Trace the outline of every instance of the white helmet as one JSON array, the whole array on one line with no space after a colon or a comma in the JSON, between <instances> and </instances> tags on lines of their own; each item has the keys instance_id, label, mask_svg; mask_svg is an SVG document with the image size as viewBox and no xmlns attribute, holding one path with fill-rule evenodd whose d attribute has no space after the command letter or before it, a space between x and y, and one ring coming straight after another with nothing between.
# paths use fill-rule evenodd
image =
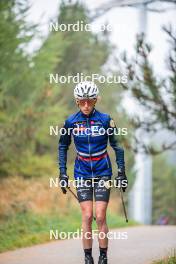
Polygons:
<instances>
[{"instance_id":1,"label":"white helmet","mask_svg":"<svg viewBox=\"0 0 176 264\"><path fill-rule=\"evenodd\" d=\"M74 97L77 99L87 99L85 98L90 99L97 98L97 97L99 93L99 91L97 87L93 82L89 81L85 81L83 82L82 82L76 85L75 89L74 90Z\"/></svg>"}]
</instances>

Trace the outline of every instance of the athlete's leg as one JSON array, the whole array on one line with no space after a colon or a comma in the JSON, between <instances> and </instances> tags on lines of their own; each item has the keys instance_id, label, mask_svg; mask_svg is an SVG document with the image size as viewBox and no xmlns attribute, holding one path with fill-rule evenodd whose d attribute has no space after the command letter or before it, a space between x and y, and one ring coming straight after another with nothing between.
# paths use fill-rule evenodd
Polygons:
<instances>
[{"instance_id":1,"label":"athlete's leg","mask_svg":"<svg viewBox=\"0 0 176 264\"><path fill-rule=\"evenodd\" d=\"M93 247L92 246L92 229L93 211L93 190L91 180L87 180L80 180L79 184L77 187L77 194L81 209L82 215L82 221L83 239L83 245L84 249Z\"/></svg>"},{"instance_id":2,"label":"athlete's leg","mask_svg":"<svg viewBox=\"0 0 176 264\"><path fill-rule=\"evenodd\" d=\"M108 241L107 234L109 230L108 229L107 223L106 220L106 214L108 202L104 201L96 201L95 205L96 217L97 227L98 225L99 236L98 241L99 239L99 244L100 248L107 248L108 246ZM101 232L103 233L100 233Z\"/></svg>"},{"instance_id":3,"label":"athlete's leg","mask_svg":"<svg viewBox=\"0 0 176 264\"><path fill-rule=\"evenodd\" d=\"M88 249L92 248L92 229L93 211L93 201L82 201L84 202L80 202L80 205L82 213L82 221L83 239L83 245L84 249Z\"/></svg>"},{"instance_id":4,"label":"athlete's leg","mask_svg":"<svg viewBox=\"0 0 176 264\"><path fill-rule=\"evenodd\" d=\"M100 255L99 258L98 264L107 264L107 259L108 241L107 235L108 231L108 228L106 220L106 213L110 195L110 189L106 187L106 184L101 184L99 180L95 185L94 190L95 201L96 220L98 228L99 234L98 238L99 242ZM103 180L105 181L108 179L105 177L103 177Z\"/></svg>"}]
</instances>

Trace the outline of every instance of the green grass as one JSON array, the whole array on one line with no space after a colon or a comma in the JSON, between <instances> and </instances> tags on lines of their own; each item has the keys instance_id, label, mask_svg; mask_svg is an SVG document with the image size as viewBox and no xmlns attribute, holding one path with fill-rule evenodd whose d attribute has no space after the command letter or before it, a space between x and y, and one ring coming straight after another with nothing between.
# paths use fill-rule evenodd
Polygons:
<instances>
[{"instance_id":1,"label":"green grass","mask_svg":"<svg viewBox=\"0 0 176 264\"><path fill-rule=\"evenodd\" d=\"M2 252L22 247L30 246L36 244L44 243L45 242L50 241L50 230L58 230L58 232L64 231L66 232L70 231L74 232L78 229L81 229L81 215L79 210L72 210L68 214L64 216L60 216L55 213L42 215L27 212L29 213L18 214L6 220L0 221L0 252ZM108 224L110 228L122 227L127 226L135 225L135 223L130 221L127 225L124 219L116 215L108 214ZM93 229L98 229L94 220Z\"/></svg>"},{"instance_id":2,"label":"green grass","mask_svg":"<svg viewBox=\"0 0 176 264\"><path fill-rule=\"evenodd\" d=\"M117 216L117 215L113 213L113 214L108 211L107 216L108 227L109 226L111 228L126 227L131 226L135 226L138 224L135 221L131 220L127 221L129 222L127 223L126 224L125 217Z\"/></svg>"},{"instance_id":3,"label":"green grass","mask_svg":"<svg viewBox=\"0 0 176 264\"><path fill-rule=\"evenodd\" d=\"M170 251L172 252L168 255L170 256L167 256L163 259L154 261L154 262L151 263L154 264L176 264L176 249Z\"/></svg>"},{"instance_id":4,"label":"green grass","mask_svg":"<svg viewBox=\"0 0 176 264\"><path fill-rule=\"evenodd\" d=\"M57 213L41 215L30 213L20 214L16 215L6 221L0 221L0 252L2 252L11 249L28 246L45 242L50 240L49 235L50 229L54 230L56 229L62 231L73 231L80 227L79 218L77 214L72 215L72 219L70 220L69 216L61 217Z\"/></svg>"}]
</instances>

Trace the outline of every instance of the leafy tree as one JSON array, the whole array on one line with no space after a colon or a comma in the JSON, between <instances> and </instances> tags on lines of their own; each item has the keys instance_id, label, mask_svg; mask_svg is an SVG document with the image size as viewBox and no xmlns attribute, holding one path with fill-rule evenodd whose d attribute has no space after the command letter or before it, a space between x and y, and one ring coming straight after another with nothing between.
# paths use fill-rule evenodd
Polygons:
<instances>
[{"instance_id":1,"label":"leafy tree","mask_svg":"<svg viewBox=\"0 0 176 264\"><path fill-rule=\"evenodd\" d=\"M28 6L26 1L18 1L2 0L0 3L0 52L1 67L0 74L0 119L1 123L0 128L1 128L0 141L0 161L5 163L13 157L12 153L18 151L21 146L21 136L17 130L18 123L16 119L21 109L20 107L28 96L32 87L28 77L30 73L28 57L24 52L24 48L30 41L33 36L35 26L27 25L25 21L25 17L28 10ZM25 86L24 83L24 78L25 80Z\"/></svg>"},{"instance_id":2,"label":"leafy tree","mask_svg":"<svg viewBox=\"0 0 176 264\"><path fill-rule=\"evenodd\" d=\"M62 41L59 35L52 36L49 40L44 42L42 49L35 54L30 55L25 52L25 49L37 31L36 25L30 25L26 22L25 17L29 7L26 1L0 1L0 24L1 28L0 53L1 62L0 85L0 118L1 122L0 147L0 160L2 165L0 172L1 176L17 174L24 170L25 162L26 160L26 167L29 167L28 161L35 172L35 166L33 166L35 149L39 149L38 142L35 138L42 121L46 116L46 109L49 104L52 105L51 99L49 100L51 92L51 88L48 84L48 71L52 71L57 61L58 63L62 50L61 45ZM56 94L56 88L52 97ZM13 154L18 152L18 156ZM29 173L31 176L31 169ZM36 160L39 161L36 156Z\"/></svg>"},{"instance_id":3,"label":"leafy tree","mask_svg":"<svg viewBox=\"0 0 176 264\"><path fill-rule=\"evenodd\" d=\"M168 66L168 72L166 75L159 78L154 72L152 65L150 64L149 57L152 49L150 45L145 42L145 38L143 34L138 36L137 41L135 58L130 60L127 57L124 53L123 59L128 77L129 80L127 84L122 84L124 90L129 92L143 113L143 117L137 115L131 119L131 123L134 128L139 129L145 133L148 138L152 138L153 135L160 131L164 131L173 135L176 131L176 67L176 38L171 27L163 29L168 34L170 45L171 46L167 56ZM135 134L134 139L135 143L134 150L139 152L139 149L151 154L158 154L165 150L176 148L176 142L174 138L170 143L164 143L159 147L146 143L140 136L140 140Z\"/></svg>"}]
</instances>

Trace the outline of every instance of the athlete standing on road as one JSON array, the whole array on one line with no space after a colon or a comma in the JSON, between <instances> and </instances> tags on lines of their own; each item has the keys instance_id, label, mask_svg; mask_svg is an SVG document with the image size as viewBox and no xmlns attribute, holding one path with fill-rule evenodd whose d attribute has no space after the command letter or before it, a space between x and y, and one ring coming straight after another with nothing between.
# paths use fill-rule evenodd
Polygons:
<instances>
[{"instance_id":1,"label":"athlete standing on road","mask_svg":"<svg viewBox=\"0 0 176 264\"><path fill-rule=\"evenodd\" d=\"M110 189L106 188L105 185L100 184L100 179L106 181L111 179L112 173L111 161L107 152L107 147L108 139L111 146L115 152L118 169L118 175L116 178L116 186L122 186L124 192L128 183L125 173L124 151L118 145L116 136L112 132L116 127L112 118L107 114L96 111L95 106L99 92L97 86L92 82L85 81L78 84L74 90L74 96L80 111L68 117L64 124L65 134L60 136L58 151L59 149L58 160L59 158L60 177L60 184L65 187L60 187L65 194L69 179L67 175L67 153L69 146L71 143L71 137L73 136L77 154L74 169L74 177L81 180L81 185L77 185L77 193L82 213L83 245L85 256L85 264L93 264L94 262L92 255L92 238L85 235L92 232L93 208L93 193L95 200L95 205L96 221L99 232L103 232L105 235L108 233L108 229L106 221L106 212L109 200L110 193ZM108 237L103 238L99 238L100 255L98 264L107 264ZM107 130L112 133L107 134Z\"/></svg>"}]
</instances>

